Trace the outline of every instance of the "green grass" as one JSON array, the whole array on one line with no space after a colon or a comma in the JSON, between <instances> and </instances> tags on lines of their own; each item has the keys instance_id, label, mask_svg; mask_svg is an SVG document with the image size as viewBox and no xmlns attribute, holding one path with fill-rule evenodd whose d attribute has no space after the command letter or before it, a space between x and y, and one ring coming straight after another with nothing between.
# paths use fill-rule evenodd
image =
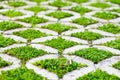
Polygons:
<instances>
[{"instance_id":1,"label":"green grass","mask_svg":"<svg viewBox=\"0 0 120 80\"><path fill-rule=\"evenodd\" d=\"M48 80L46 78L41 76L42 75L36 74L33 70L29 69L25 68L27 67L22 66L22 67L15 69L7 71L2 71L2 74L0 76L0 80Z\"/></svg>"},{"instance_id":2,"label":"green grass","mask_svg":"<svg viewBox=\"0 0 120 80\"><path fill-rule=\"evenodd\" d=\"M42 28L48 29L58 32L60 34L65 31L66 31L76 28L74 27L62 24L58 22L53 24L49 24L46 26L42 26Z\"/></svg>"},{"instance_id":3,"label":"green grass","mask_svg":"<svg viewBox=\"0 0 120 80\"><path fill-rule=\"evenodd\" d=\"M45 11L48 9L43 7L37 6L33 6L29 8L24 9L26 10L33 11L36 15L38 12Z\"/></svg>"},{"instance_id":4,"label":"green grass","mask_svg":"<svg viewBox=\"0 0 120 80\"><path fill-rule=\"evenodd\" d=\"M1 12L2 15L10 17L10 18L20 16L24 16L22 15L24 14L19 11L13 10L9 10L5 12Z\"/></svg>"},{"instance_id":5,"label":"green grass","mask_svg":"<svg viewBox=\"0 0 120 80\"><path fill-rule=\"evenodd\" d=\"M28 39L28 41L30 41L36 38L38 38L42 37L47 36L47 34L40 31L39 30L27 29L27 30L16 32L12 33L15 35L20 36L24 38Z\"/></svg>"},{"instance_id":6,"label":"green grass","mask_svg":"<svg viewBox=\"0 0 120 80\"><path fill-rule=\"evenodd\" d=\"M79 18L78 18L72 21L74 23L75 23L85 26L92 24L98 23L97 22L97 21L91 18L81 17Z\"/></svg>"},{"instance_id":7,"label":"green grass","mask_svg":"<svg viewBox=\"0 0 120 80\"><path fill-rule=\"evenodd\" d=\"M91 72L81 77L80 77L77 79L75 80L120 80L120 78L116 77L118 76L108 74L107 72L103 71L102 71L99 69L98 68L95 72Z\"/></svg>"},{"instance_id":8,"label":"green grass","mask_svg":"<svg viewBox=\"0 0 120 80\"><path fill-rule=\"evenodd\" d=\"M54 11L56 12L52 12L45 15L55 18L60 19L73 16L72 14L66 12L60 11Z\"/></svg>"},{"instance_id":9,"label":"green grass","mask_svg":"<svg viewBox=\"0 0 120 80\"><path fill-rule=\"evenodd\" d=\"M4 9L4 7L2 6L0 6L0 9Z\"/></svg>"},{"instance_id":10,"label":"green grass","mask_svg":"<svg viewBox=\"0 0 120 80\"><path fill-rule=\"evenodd\" d=\"M114 19L120 16L116 15L118 14L114 14L110 12L98 12L96 13L92 16L99 18L106 19L107 20Z\"/></svg>"},{"instance_id":11,"label":"green grass","mask_svg":"<svg viewBox=\"0 0 120 80\"><path fill-rule=\"evenodd\" d=\"M90 1L88 0L69 0L69 1L78 3L79 4Z\"/></svg>"},{"instance_id":12,"label":"green grass","mask_svg":"<svg viewBox=\"0 0 120 80\"><path fill-rule=\"evenodd\" d=\"M120 1L118 0L106 0L112 3L114 3L120 5Z\"/></svg>"},{"instance_id":13,"label":"green grass","mask_svg":"<svg viewBox=\"0 0 120 80\"><path fill-rule=\"evenodd\" d=\"M110 5L106 3L100 2L95 2L97 3L92 3L91 6L104 9L110 7Z\"/></svg>"},{"instance_id":14,"label":"green grass","mask_svg":"<svg viewBox=\"0 0 120 80\"><path fill-rule=\"evenodd\" d=\"M20 21L32 24L33 25L43 23L47 22L48 20L41 17L33 16L26 18L20 20Z\"/></svg>"},{"instance_id":15,"label":"green grass","mask_svg":"<svg viewBox=\"0 0 120 80\"><path fill-rule=\"evenodd\" d=\"M49 5L54 6L59 8L67 6L70 6L71 4L67 2L65 2L61 0L54 0L54 2L50 3L49 4Z\"/></svg>"},{"instance_id":16,"label":"green grass","mask_svg":"<svg viewBox=\"0 0 120 80\"><path fill-rule=\"evenodd\" d=\"M120 39L116 39L118 40L113 40L106 43L104 45L112 48L119 49L120 51Z\"/></svg>"},{"instance_id":17,"label":"green grass","mask_svg":"<svg viewBox=\"0 0 120 80\"><path fill-rule=\"evenodd\" d=\"M55 38L51 40L48 40L42 43L43 44L44 44L51 47L58 49L59 53L61 54L64 49L71 47L75 45L77 45L77 43L75 42L63 39L60 37L56 38Z\"/></svg>"},{"instance_id":18,"label":"green grass","mask_svg":"<svg viewBox=\"0 0 120 80\"><path fill-rule=\"evenodd\" d=\"M79 32L71 34L71 36L83 39L91 41L94 40L99 39L103 37L101 34L93 32L87 31L83 31L85 32Z\"/></svg>"},{"instance_id":19,"label":"green grass","mask_svg":"<svg viewBox=\"0 0 120 80\"><path fill-rule=\"evenodd\" d=\"M0 30L4 31L13 29L18 28L22 28L24 26L22 25L14 22L8 21L3 21L1 22L0 23Z\"/></svg>"},{"instance_id":20,"label":"green grass","mask_svg":"<svg viewBox=\"0 0 120 80\"><path fill-rule=\"evenodd\" d=\"M16 42L14 40L10 38L7 38L3 37L0 33L0 47L4 47L14 44Z\"/></svg>"},{"instance_id":21,"label":"green grass","mask_svg":"<svg viewBox=\"0 0 120 80\"><path fill-rule=\"evenodd\" d=\"M113 12L117 12L120 13L120 9L114 9L109 11Z\"/></svg>"},{"instance_id":22,"label":"green grass","mask_svg":"<svg viewBox=\"0 0 120 80\"><path fill-rule=\"evenodd\" d=\"M120 26L115 25L111 23L98 27L99 30L101 30L115 34L120 33Z\"/></svg>"},{"instance_id":23,"label":"green grass","mask_svg":"<svg viewBox=\"0 0 120 80\"><path fill-rule=\"evenodd\" d=\"M25 6L27 4L25 2L19 1L9 1L8 4L9 6L18 7Z\"/></svg>"},{"instance_id":24,"label":"green grass","mask_svg":"<svg viewBox=\"0 0 120 80\"><path fill-rule=\"evenodd\" d=\"M34 48L30 46L21 46L23 47L10 48L12 49L5 50L5 52L6 54L14 56L22 61L22 63L24 63L30 59L33 58L46 54L48 53L44 51L43 50Z\"/></svg>"},{"instance_id":25,"label":"green grass","mask_svg":"<svg viewBox=\"0 0 120 80\"><path fill-rule=\"evenodd\" d=\"M76 69L79 69L86 66L87 65L83 65L83 64L72 61L71 60L71 64L70 61L64 58L59 58L57 59L47 59L39 61L38 61L34 63L33 64L41 68L44 68L51 72L52 72L58 75L59 78L62 78L64 75L65 74L72 71Z\"/></svg>"},{"instance_id":26,"label":"green grass","mask_svg":"<svg viewBox=\"0 0 120 80\"><path fill-rule=\"evenodd\" d=\"M120 70L120 61L116 62L118 63L113 64L113 67Z\"/></svg>"},{"instance_id":27,"label":"green grass","mask_svg":"<svg viewBox=\"0 0 120 80\"><path fill-rule=\"evenodd\" d=\"M80 13L82 15L83 15L88 12L93 11L87 8L85 8L81 6L74 6L76 7L72 7L70 10Z\"/></svg>"},{"instance_id":28,"label":"green grass","mask_svg":"<svg viewBox=\"0 0 120 80\"><path fill-rule=\"evenodd\" d=\"M0 59L0 68L1 68L11 65L12 63L5 61L1 58Z\"/></svg>"},{"instance_id":29,"label":"green grass","mask_svg":"<svg viewBox=\"0 0 120 80\"><path fill-rule=\"evenodd\" d=\"M111 52L97 49L98 48L88 48L84 49L81 49L74 52L73 55L79 56L89 60L95 63L95 64L105 59L113 56L113 54Z\"/></svg>"}]
</instances>

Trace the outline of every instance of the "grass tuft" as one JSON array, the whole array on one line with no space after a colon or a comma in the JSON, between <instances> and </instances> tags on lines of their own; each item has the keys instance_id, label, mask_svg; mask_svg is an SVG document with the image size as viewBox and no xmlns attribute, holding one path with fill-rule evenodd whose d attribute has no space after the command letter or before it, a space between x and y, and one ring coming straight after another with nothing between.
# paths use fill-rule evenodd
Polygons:
<instances>
[{"instance_id":1,"label":"grass tuft","mask_svg":"<svg viewBox=\"0 0 120 80\"><path fill-rule=\"evenodd\" d=\"M94 40L99 39L103 37L101 34L87 31L83 31L85 32L79 32L71 34L71 36L83 39L91 41Z\"/></svg>"},{"instance_id":2,"label":"grass tuft","mask_svg":"<svg viewBox=\"0 0 120 80\"><path fill-rule=\"evenodd\" d=\"M62 78L64 75L65 74L68 72L72 71L76 69L79 69L86 66L87 65L83 65L83 64L72 61L71 60L71 64L70 61L64 58L59 58L57 59L47 59L39 61L34 63L34 65L38 66L38 67L47 69L49 71L57 74L59 78Z\"/></svg>"},{"instance_id":3,"label":"grass tuft","mask_svg":"<svg viewBox=\"0 0 120 80\"><path fill-rule=\"evenodd\" d=\"M92 24L97 23L97 21L91 18L81 17L79 18L78 18L72 21L74 23L75 23L85 26Z\"/></svg>"},{"instance_id":4,"label":"grass tuft","mask_svg":"<svg viewBox=\"0 0 120 80\"><path fill-rule=\"evenodd\" d=\"M72 14L66 12L60 11L54 11L56 12L52 12L45 15L55 18L60 19L73 16Z\"/></svg>"},{"instance_id":5,"label":"grass tuft","mask_svg":"<svg viewBox=\"0 0 120 80\"><path fill-rule=\"evenodd\" d=\"M24 16L22 15L24 14L19 11L13 10L9 10L5 12L1 12L2 15L10 17L10 18L20 16Z\"/></svg>"},{"instance_id":6,"label":"grass tuft","mask_svg":"<svg viewBox=\"0 0 120 80\"><path fill-rule=\"evenodd\" d=\"M118 76L108 74L107 72L103 71L102 71L99 69L98 68L95 72L91 72L83 76L78 78L77 80L120 80L120 78L116 77Z\"/></svg>"},{"instance_id":7,"label":"grass tuft","mask_svg":"<svg viewBox=\"0 0 120 80\"><path fill-rule=\"evenodd\" d=\"M105 59L113 56L113 54L111 52L97 49L98 48L88 48L84 49L81 49L74 52L73 54L84 58L89 60L95 63L95 64Z\"/></svg>"}]
</instances>

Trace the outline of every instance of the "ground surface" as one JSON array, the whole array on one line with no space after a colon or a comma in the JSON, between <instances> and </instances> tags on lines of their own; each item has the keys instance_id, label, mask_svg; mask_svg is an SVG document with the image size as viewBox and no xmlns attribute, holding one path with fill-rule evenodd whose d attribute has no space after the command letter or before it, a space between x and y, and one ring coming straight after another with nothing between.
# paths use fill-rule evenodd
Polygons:
<instances>
[{"instance_id":1,"label":"ground surface","mask_svg":"<svg viewBox=\"0 0 120 80\"><path fill-rule=\"evenodd\" d=\"M62 0L64 1L58 0L43 0L26 0L15 2L11 1L9 2L0 0L0 72L1 72L0 76L0 80L61 80L102 80L120 80L120 1L118 0L78 0Z\"/></svg>"}]
</instances>

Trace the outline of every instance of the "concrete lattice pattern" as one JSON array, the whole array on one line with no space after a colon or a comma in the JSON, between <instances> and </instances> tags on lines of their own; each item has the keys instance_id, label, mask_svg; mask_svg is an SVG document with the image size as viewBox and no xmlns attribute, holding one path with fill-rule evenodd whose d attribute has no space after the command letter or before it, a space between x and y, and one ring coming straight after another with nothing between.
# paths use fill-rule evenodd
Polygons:
<instances>
[{"instance_id":1,"label":"concrete lattice pattern","mask_svg":"<svg viewBox=\"0 0 120 80\"><path fill-rule=\"evenodd\" d=\"M75 0L63 0L63 6L58 4L59 7L51 5L55 0L40 0L43 2L38 3L33 0L22 0L25 4L16 7L11 4L7 1L0 1L0 38L0 58L6 62L8 62L11 64L5 65L0 61L0 68L1 76L3 76L3 71L9 71L17 69L22 66L26 66L27 70L32 69L35 74L46 78L37 79L31 78L28 79L24 78L18 79L20 78L14 79L15 78L10 79L6 77L1 77L0 76L0 80L37 80L88 80L92 80L87 78L85 79L80 78L89 73L97 71L98 69L104 72L109 75L114 75L115 79L97 79L93 79L96 80L120 80L120 24L120 4L115 3L110 0L107 1L103 0L80 0L86 2L80 3L74 2ZM34 62L39 62L48 59L57 59L61 57L67 58L69 66L73 61L85 65L78 69L76 68L72 70L68 71L64 74L63 74L62 78L55 73L39 66ZM36 6L32 12L29 8L33 7ZM98 5L103 2L102 7ZM37 9L38 6L44 9ZM96 5L92 3L96 3L98 2L100 3ZM15 13L15 11L18 12L19 13ZM31 76L28 74L29 78ZM10 11L7 13L5 12ZM10 75L12 74L7 74Z\"/></svg>"}]
</instances>

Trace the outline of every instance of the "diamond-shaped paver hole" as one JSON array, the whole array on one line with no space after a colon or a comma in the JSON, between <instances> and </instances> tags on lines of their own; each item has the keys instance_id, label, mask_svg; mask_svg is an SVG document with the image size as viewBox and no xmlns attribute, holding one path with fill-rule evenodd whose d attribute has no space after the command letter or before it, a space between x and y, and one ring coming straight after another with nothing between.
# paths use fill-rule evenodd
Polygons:
<instances>
[{"instance_id":1,"label":"diamond-shaped paver hole","mask_svg":"<svg viewBox=\"0 0 120 80\"><path fill-rule=\"evenodd\" d=\"M23 13L19 11L13 10L9 10L5 12L1 12L0 14L2 14L2 15L10 17L10 18L19 16L23 16Z\"/></svg>"},{"instance_id":2,"label":"diamond-shaped paver hole","mask_svg":"<svg viewBox=\"0 0 120 80\"><path fill-rule=\"evenodd\" d=\"M4 31L13 29L18 28L22 28L23 26L23 25L13 22L7 21L3 21L1 22L0 23L0 30Z\"/></svg>"},{"instance_id":3,"label":"diamond-shaped paver hole","mask_svg":"<svg viewBox=\"0 0 120 80\"><path fill-rule=\"evenodd\" d=\"M76 7L72 7L70 10L80 13L82 15L83 15L88 12L93 11L91 10L88 8L87 8L80 6L74 6Z\"/></svg>"},{"instance_id":4,"label":"diamond-shaped paver hole","mask_svg":"<svg viewBox=\"0 0 120 80\"><path fill-rule=\"evenodd\" d=\"M101 34L93 32L87 31L83 31L85 32L79 32L71 34L71 36L83 39L91 41L94 40L99 39L103 37Z\"/></svg>"},{"instance_id":5,"label":"diamond-shaped paver hole","mask_svg":"<svg viewBox=\"0 0 120 80\"><path fill-rule=\"evenodd\" d=\"M118 0L106 0L112 3L114 3L120 5L120 1Z\"/></svg>"},{"instance_id":6,"label":"diamond-shaped paver hole","mask_svg":"<svg viewBox=\"0 0 120 80\"><path fill-rule=\"evenodd\" d=\"M113 9L109 11L113 12L117 12L120 13L120 9Z\"/></svg>"},{"instance_id":7,"label":"diamond-shaped paver hole","mask_svg":"<svg viewBox=\"0 0 120 80\"><path fill-rule=\"evenodd\" d=\"M115 39L117 40L113 40L106 43L104 45L112 48L119 49L120 51L120 39Z\"/></svg>"},{"instance_id":8,"label":"diamond-shaped paver hole","mask_svg":"<svg viewBox=\"0 0 120 80\"><path fill-rule=\"evenodd\" d=\"M55 0L54 2L50 3L49 4L49 5L54 6L59 8L67 6L70 6L71 4L67 2L60 0Z\"/></svg>"},{"instance_id":9,"label":"diamond-shaped paver hole","mask_svg":"<svg viewBox=\"0 0 120 80\"><path fill-rule=\"evenodd\" d=\"M61 37L55 38L51 40L48 40L44 42L41 43L51 47L58 49L59 53L61 54L64 49L71 47L75 45L77 45L77 43L75 42L63 39Z\"/></svg>"},{"instance_id":10,"label":"diamond-shaped paver hole","mask_svg":"<svg viewBox=\"0 0 120 80\"><path fill-rule=\"evenodd\" d=\"M109 23L109 24L104 25L97 28L100 30L108 32L115 34L120 33L120 26L118 26L114 24Z\"/></svg>"},{"instance_id":11,"label":"diamond-shaped paver hole","mask_svg":"<svg viewBox=\"0 0 120 80\"><path fill-rule=\"evenodd\" d=\"M9 1L8 4L9 6L18 7L25 6L27 4L25 2L19 1Z\"/></svg>"},{"instance_id":12,"label":"diamond-shaped paver hole","mask_svg":"<svg viewBox=\"0 0 120 80\"><path fill-rule=\"evenodd\" d=\"M13 44L17 42L15 41L14 40L10 38L7 38L3 37L0 33L0 47L5 47Z\"/></svg>"},{"instance_id":13,"label":"diamond-shaped paver hole","mask_svg":"<svg viewBox=\"0 0 120 80\"><path fill-rule=\"evenodd\" d=\"M60 58L56 59L47 59L39 61L38 61L34 63L33 64L41 68L47 69L49 71L54 73L58 75L59 78L62 78L64 75L65 74L72 71L76 69L79 69L86 66L86 65L79 63L76 62L72 60L71 61L66 59L67 58Z\"/></svg>"},{"instance_id":14,"label":"diamond-shaped paver hole","mask_svg":"<svg viewBox=\"0 0 120 80\"><path fill-rule=\"evenodd\" d=\"M60 19L73 16L72 14L66 12L60 11L54 11L56 12L52 12L45 15L55 18Z\"/></svg>"},{"instance_id":15,"label":"diamond-shaped paver hole","mask_svg":"<svg viewBox=\"0 0 120 80\"><path fill-rule=\"evenodd\" d=\"M0 57L0 68L8 66L12 64L11 62L8 62L4 60Z\"/></svg>"},{"instance_id":16,"label":"diamond-shaped paver hole","mask_svg":"<svg viewBox=\"0 0 120 80\"><path fill-rule=\"evenodd\" d=\"M26 18L20 20L20 21L32 24L33 25L43 23L47 22L48 20L41 17L33 16Z\"/></svg>"},{"instance_id":17,"label":"diamond-shaped paver hole","mask_svg":"<svg viewBox=\"0 0 120 80\"><path fill-rule=\"evenodd\" d=\"M102 71L99 69L98 68L95 72L91 72L87 74L82 76L83 77L79 77L79 78L75 80L120 80L120 78L116 77L118 76L108 74L107 72L103 71Z\"/></svg>"},{"instance_id":18,"label":"diamond-shaped paver hole","mask_svg":"<svg viewBox=\"0 0 120 80\"><path fill-rule=\"evenodd\" d=\"M16 57L22 61L22 63L24 63L28 60L32 58L34 58L48 53L46 52L41 49L37 49L30 46L21 46L23 47L10 48L12 49L5 50L5 53Z\"/></svg>"},{"instance_id":19,"label":"diamond-shaped paver hole","mask_svg":"<svg viewBox=\"0 0 120 80\"><path fill-rule=\"evenodd\" d=\"M45 11L48 9L43 7L37 6L31 6L33 7L25 8L25 10L33 11L36 15L38 12Z\"/></svg>"},{"instance_id":20,"label":"diamond-shaped paver hole","mask_svg":"<svg viewBox=\"0 0 120 80\"><path fill-rule=\"evenodd\" d=\"M81 17L82 18L78 18L72 21L74 23L79 24L85 26L92 24L98 23L97 22L97 21L91 18Z\"/></svg>"},{"instance_id":21,"label":"diamond-shaped paver hole","mask_svg":"<svg viewBox=\"0 0 120 80\"><path fill-rule=\"evenodd\" d=\"M63 32L68 30L75 29L75 27L69 25L65 25L58 22L57 23L51 24L45 25L47 26L42 26L42 28L48 29L58 32L59 34Z\"/></svg>"},{"instance_id":22,"label":"diamond-shaped paver hole","mask_svg":"<svg viewBox=\"0 0 120 80\"><path fill-rule=\"evenodd\" d=\"M49 1L47 0L28 0L30 1L38 3L38 4L45 1Z\"/></svg>"},{"instance_id":23,"label":"diamond-shaped paver hole","mask_svg":"<svg viewBox=\"0 0 120 80\"><path fill-rule=\"evenodd\" d=\"M111 52L97 49L98 48L87 48L85 49L81 49L74 52L73 55L76 55L82 57L91 61L95 63L95 64L107 58L112 57L113 54Z\"/></svg>"},{"instance_id":24,"label":"diamond-shaped paver hole","mask_svg":"<svg viewBox=\"0 0 120 80\"><path fill-rule=\"evenodd\" d=\"M2 71L1 76L0 74L0 79L3 80L48 80L46 78L41 76L41 75L36 74L33 70L29 69L25 68L27 67L22 66L19 68L7 71Z\"/></svg>"},{"instance_id":25,"label":"diamond-shaped paver hole","mask_svg":"<svg viewBox=\"0 0 120 80\"><path fill-rule=\"evenodd\" d=\"M114 14L110 12L98 12L96 13L92 16L99 18L108 20L118 18L116 17L120 17L116 14Z\"/></svg>"},{"instance_id":26,"label":"diamond-shaped paver hole","mask_svg":"<svg viewBox=\"0 0 120 80\"><path fill-rule=\"evenodd\" d=\"M88 0L69 0L69 1L78 3L79 4L90 1Z\"/></svg>"},{"instance_id":27,"label":"diamond-shaped paver hole","mask_svg":"<svg viewBox=\"0 0 120 80\"><path fill-rule=\"evenodd\" d=\"M42 32L38 30L31 29L27 29L27 30L17 32L13 32L14 35L20 36L24 38L28 39L28 41L30 41L36 38L44 37L48 35L47 34Z\"/></svg>"},{"instance_id":28,"label":"diamond-shaped paver hole","mask_svg":"<svg viewBox=\"0 0 120 80\"><path fill-rule=\"evenodd\" d=\"M104 9L110 7L110 5L106 3L100 2L96 2L98 3L94 3L90 4L91 6Z\"/></svg>"}]
</instances>

